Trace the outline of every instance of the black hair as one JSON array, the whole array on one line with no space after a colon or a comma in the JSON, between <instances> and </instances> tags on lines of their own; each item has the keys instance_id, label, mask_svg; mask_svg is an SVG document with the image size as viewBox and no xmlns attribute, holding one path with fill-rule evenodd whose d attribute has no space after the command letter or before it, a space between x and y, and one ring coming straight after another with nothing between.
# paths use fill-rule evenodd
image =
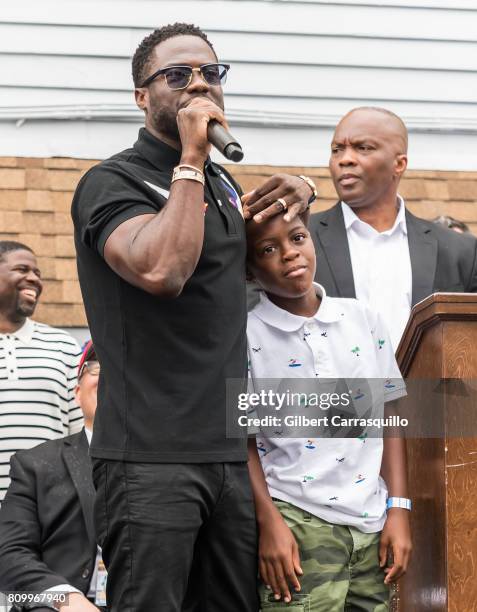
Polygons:
<instances>
[{"instance_id":1,"label":"black hair","mask_svg":"<svg viewBox=\"0 0 477 612\"><path fill-rule=\"evenodd\" d=\"M26 250L33 253L32 249L26 245L20 242L3 240L4 241L0 241L0 261L4 260L4 255L7 253L19 250Z\"/></svg>"},{"instance_id":2,"label":"black hair","mask_svg":"<svg viewBox=\"0 0 477 612\"><path fill-rule=\"evenodd\" d=\"M302 222L304 226L308 228L310 217L310 208L308 208L304 211L299 213L297 216ZM252 218L247 218L245 221L246 227L252 220ZM285 215L287 211L282 211L284 212L279 213L277 214ZM275 218L275 216L271 217L270 216L270 220Z\"/></svg>"},{"instance_id":3,"label":"black hair","mask_svg":"<svg viewBox=\"0 0 477 612\"><path fill-rule=\"evenodd\" d=\"M450 216L441 215L432 220L434 224L435 223L441 225L450 229L456 228L460 230L464 233L470 233L470 229L467 224Z\"/></svg>"},{"instance_id":4,"label":"black hair","mask_svg":"<svg viewBox=\"0 0 477 612\"><path fill-rule=\"evenodd\" d=\"M140 86L148 76L147 71L153 50L157 45L166 40L173 37L183 35L189 35L196 36L204 40L215 53L213 46L208 39L205 33L199 27L192 24L180 23L176 23L167 25L155 30L141 41L134 54L132 61L132 75L135 88Z\"/></svg>"}]
</instances>

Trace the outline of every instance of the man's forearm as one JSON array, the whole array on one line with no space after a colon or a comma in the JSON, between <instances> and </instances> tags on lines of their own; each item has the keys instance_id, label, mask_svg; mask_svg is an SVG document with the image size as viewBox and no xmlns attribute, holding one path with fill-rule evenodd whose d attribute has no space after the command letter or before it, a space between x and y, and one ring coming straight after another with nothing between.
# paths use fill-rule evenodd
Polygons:
<instances>
[{"instance_id":1,"label":"man's forearm","mask_svg":"<svg viewBox=\"0 0 477 612\"><path fill-rule=\"evenodd\" d=\"M198 181L180 180L172 184L168 201L163 210L142 226L132 238L129 247L129 255L132 267L150 279L151 283L168 283L180 290L196 268L202 250L204 235L204 188Z\"/></svg>"},{"instance_id":2,"label":"man's forearm","mask_svg":"<svg viewBox=\"0 0 477 612\"><path fill-rule=\"evenodd\" d=\"M194 271L202 250L204 235L204 186L195 180L176 180L171 186L169 198L163 209L158 214L143 214L132 218L119 225L109 236L104 246L104 257L109 266L127 282L148 292L163 297L175 297L180 294L185 283Z\"/></svg>"}]
</instances>

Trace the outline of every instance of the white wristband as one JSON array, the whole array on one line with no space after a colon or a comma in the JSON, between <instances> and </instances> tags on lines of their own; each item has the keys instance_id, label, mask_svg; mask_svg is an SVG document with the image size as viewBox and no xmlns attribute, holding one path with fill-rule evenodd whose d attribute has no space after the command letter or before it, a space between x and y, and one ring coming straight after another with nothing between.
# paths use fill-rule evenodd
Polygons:
<instances>
[{"instance_id":1,"label":"white wristband","mask_svg":"<svg viewBox=\"0 0 477 612\"><path fill-rule=\"evenodd\" d=\"M393 497L388 497L386 505L386 509L395 508L401 508L406 510L411 511L412 507L412 502L409 498Z\"/></svg>"}]
</instances>

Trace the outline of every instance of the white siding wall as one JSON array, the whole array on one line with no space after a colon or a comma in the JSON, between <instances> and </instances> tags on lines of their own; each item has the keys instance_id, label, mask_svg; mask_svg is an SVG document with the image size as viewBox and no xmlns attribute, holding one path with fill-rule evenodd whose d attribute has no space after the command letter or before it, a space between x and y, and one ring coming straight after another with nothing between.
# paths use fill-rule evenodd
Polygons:
<instances>
[{"instance_id":1,"label":"white siding wall","mask_svg":"<svg viewBox=\"0 0 477 612\"><path fill-rule=\"evenodd\" d=\"M245 150L247 164L326 165L332 128L343 113L357 105L381 105L401 114L411 130L411 168L477 170L477 0L395 0L303 1L287 0L272 2L245 1L63 0L20 0L1 4L0 21L0 155L37 156L61 155L93 158L104 157L132 143L142 119L134 104L129 60L139 41L152 29L168 22L185 21L197 23L209 34L220 58L233 64L225 94L228 117Z\"/></svg>"}]
</instances>

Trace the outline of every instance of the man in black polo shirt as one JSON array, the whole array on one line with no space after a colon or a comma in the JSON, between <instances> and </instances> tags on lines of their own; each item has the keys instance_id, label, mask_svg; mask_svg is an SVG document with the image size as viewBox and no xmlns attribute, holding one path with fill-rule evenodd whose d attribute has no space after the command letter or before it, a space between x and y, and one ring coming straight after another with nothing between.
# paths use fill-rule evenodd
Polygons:
<instances>
[{"instance_id":1,"label":"man in black polo shirt","mask_svg":"<svg viewBox=\"0 0 477 612\"><path fill-rule=\"evenodd\" d=\"M221 85L229 67L220 65L206 37L197 27L179 23L159 29L143 40L132 59L136 101L145 114L145 126L133 147L110 158L88 172L78 186L72 207L80 281L89 323L101 368L95 428L91 449L97 495L95 511L99 540L109 574L107 596L110 610L124 612L132 610L246 612L257 610L255 520L246 462L246 440L225 438L225 379L246 376L245 234L238 186L224 169L210 161L206 125L213 119L226 126ZM300 178L281 175L271 179L249 197L250 214L274 215L290 205L289 217L306 208L312 189Z\"/></svg>"}]
</instances>

